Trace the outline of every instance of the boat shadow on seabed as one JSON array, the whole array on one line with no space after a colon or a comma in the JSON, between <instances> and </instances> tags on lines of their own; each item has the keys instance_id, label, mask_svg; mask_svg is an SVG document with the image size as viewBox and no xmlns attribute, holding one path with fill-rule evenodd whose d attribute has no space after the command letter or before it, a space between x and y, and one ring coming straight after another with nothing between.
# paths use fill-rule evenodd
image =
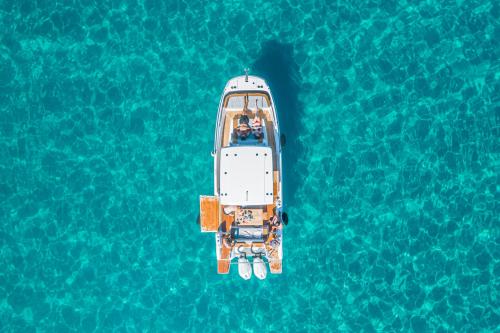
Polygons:
<instances>
[{"instance_id":1,"label":"boat shadow on seabed","mask_svg":"<svg viewBox=\"0 0 500 333\"><path fill-rule=\"evenodd\" d=\"M293 59L293 48L292 44L283 44L276 41L269 41L263 44L259 57L254 63L252 67L252 74L263 77L269 85L273 94L278 114L280 129L282 135L286 135L285 144L282 151L283 165L283 199L286 206L290 207L297 204L295 194L302 182L302 177L299 176L298 170L304 169L306 165L299 165L303 163L304 155L304 148L298 139L300 129L303 125L302 120L303 105L300 102L298 96L300 91L301 79L298 66Z\"/></svg>"}]
</instances>

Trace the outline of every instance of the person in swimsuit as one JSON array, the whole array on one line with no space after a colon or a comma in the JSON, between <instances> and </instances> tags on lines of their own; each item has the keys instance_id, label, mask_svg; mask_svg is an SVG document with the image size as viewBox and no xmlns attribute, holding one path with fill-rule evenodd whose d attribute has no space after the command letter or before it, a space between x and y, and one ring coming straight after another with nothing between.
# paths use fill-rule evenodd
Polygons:
<instances>
[{"instance_id":1,"label":"person in swimsuit","mask_svg":"<svg viewBox=\"0 0 500 333\"><path fill-rule=\"evenodd\" d=\"M240 123L237 129L237 133L239 138L244 140L245 139L248 137L251 132L251 129L248 123L242 122L244 123Z\"/></svg>"},{"instance_id":2,"label":"person in swimsuit","mask_svg":"<svg viewBox=\"0 0 500 333\"><path fill-rule=\"evenodd\" d=\"M254 136L258 139L260 139L263 137L262 126L260 118L257 118L257 117L253 120L252 125L252 132Z\"/></svg>"},{"instance_id":3,"label":"person in swimsuit","mask_svg":"<svg viewBox=\"0 0 500 333\"><path fill-rule=\"evenodd\" d=\"M251 112L249 108L248 109L249 99L248 93L244 98L243 115L247 114Z\"/></svg>"}]
</instances>

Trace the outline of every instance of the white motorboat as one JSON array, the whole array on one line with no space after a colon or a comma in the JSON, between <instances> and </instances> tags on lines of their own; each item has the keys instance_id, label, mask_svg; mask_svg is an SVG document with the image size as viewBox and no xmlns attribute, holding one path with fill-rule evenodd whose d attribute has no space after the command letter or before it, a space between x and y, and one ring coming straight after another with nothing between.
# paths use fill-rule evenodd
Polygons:
<instances>
[{"instance_id":1,"label":"white motorboat","mask_svg":"<svg viewBox=\"0 0 500 333\"><path fill-rule=\"evenodd\" d=\"M220 101L216 123L214 149L212 153L214 160L214 196L200 196L200 221L201 231L215 233L218 274L228 274L232 262L239 265L238 271L242 278L248 279L252 276L251 263L256 277L260 279L266 278L268 265L271 274L282 274L283 242L283 224L287 224L287 215L283 213L281 139L277 114L269 86L263 79L256 76L249 76L246 70L246 74L229 80L225 87Z\"/></svg>"}]
</instances>

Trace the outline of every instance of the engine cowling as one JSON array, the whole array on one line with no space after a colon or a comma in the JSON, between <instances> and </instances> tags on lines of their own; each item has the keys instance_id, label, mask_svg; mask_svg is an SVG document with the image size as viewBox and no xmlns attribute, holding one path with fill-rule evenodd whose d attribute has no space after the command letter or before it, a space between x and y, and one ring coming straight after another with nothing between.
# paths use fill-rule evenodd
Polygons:
<instances>
[{"instance_id":1,"label":"engine cowling","mask_svg":"<svg viewBox=\"0 0 500 333\"><path fill-rule=\"evenodd\" d=\"M245 257L240 257L238 260L238 270L240 277L246 280L250 279L252 275L252 269L250 264L247 258Z\"/></svg>"},{"instance_id":2,"label":"engine cowling","mask_svg":"<svg viewBox=\"0 0 500 333\"><path fill-rule=\"evenodd\" d=\"M267 274L267 268L265 263L263 259L259 257L255 257L253 261L253 267L254 273L257 278L262 280L266 278Z\"/></svg>"}]
</instances>

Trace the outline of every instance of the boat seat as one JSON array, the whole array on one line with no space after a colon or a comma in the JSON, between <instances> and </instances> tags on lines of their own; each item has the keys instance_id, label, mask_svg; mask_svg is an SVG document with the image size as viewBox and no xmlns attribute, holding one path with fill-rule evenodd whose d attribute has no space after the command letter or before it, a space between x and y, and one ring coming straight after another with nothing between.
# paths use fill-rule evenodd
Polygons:
<instances>
[{"instance_id":1,"label":"boat seat","mask_svg":"<svg viewBox=\"0 0 500 333\"><path fill-rule=\"evenodd\" d=\"M262 137L258 139L251 133L246 139L242 140L238 137L236 130L238 126L239 122L240 115L233 117L233 126L230 133L231 139L231 145L258 145L263 144L267 146L267 137L268 137L265 118L261 118L262 126L262 133L263 133ZM248 117L252 119L256 117Z\"/></svg>"}]
</instances>

